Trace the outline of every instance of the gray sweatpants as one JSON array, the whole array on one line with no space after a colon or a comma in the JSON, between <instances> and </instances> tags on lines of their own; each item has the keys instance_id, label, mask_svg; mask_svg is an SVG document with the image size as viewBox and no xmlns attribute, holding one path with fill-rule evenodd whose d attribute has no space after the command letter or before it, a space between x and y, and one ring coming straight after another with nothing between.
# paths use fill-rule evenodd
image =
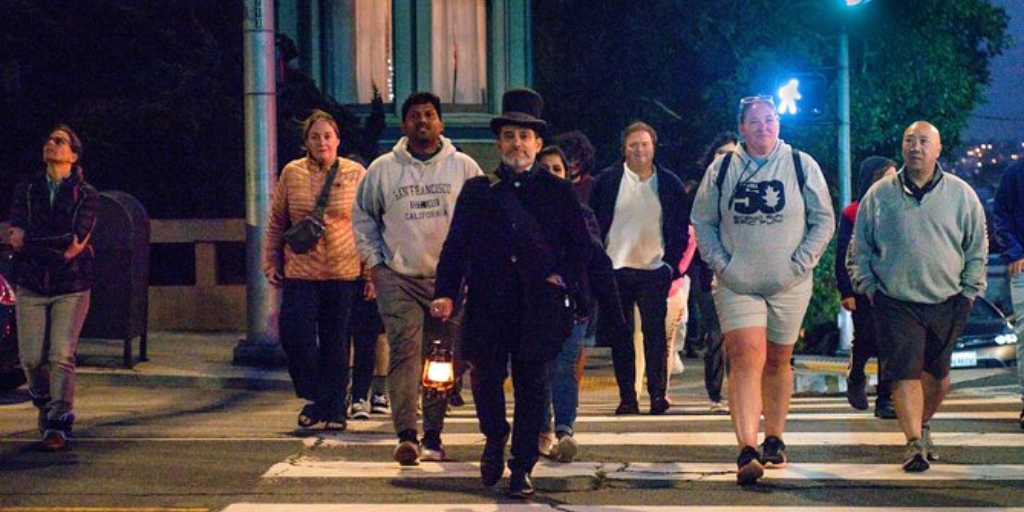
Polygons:
<instances>
[{"instance_id":1,"label":"gray sweatpants","mask_svg":"<svg viewBox=\"0 0 1024 512\"><path fill-rule=\"evenodd\" d=\"M423 367L423 355L430 341L441 336L443 332L442 322L429 316L429 306L434 294L434 279L407 277L381 265L377 272L375 281L378 309L383 321L389 345L388 392L390 398L393 424L396 434L409 430L417 430L417 403L421 395L420 389ZM446 406L445 400L423 395L423 431L442 431Z\"/></svg>"},{"instance_id":2,"label":"gray sweatpants","mask_svg":"<svg viewBox=\"0 0 1024 512\"><path fill-rule=\"evenodd\" d=\"M20 362L26 375L30 393L35 398L51 398L47 405L49 418L55 419L66 413L72 412L74 400L74 388L76 371L75 354L80 333L89 309L90 290L50 297L37 294L23 287L16 287L17 303L16 314Z\"/></svg>"}]
</instances>

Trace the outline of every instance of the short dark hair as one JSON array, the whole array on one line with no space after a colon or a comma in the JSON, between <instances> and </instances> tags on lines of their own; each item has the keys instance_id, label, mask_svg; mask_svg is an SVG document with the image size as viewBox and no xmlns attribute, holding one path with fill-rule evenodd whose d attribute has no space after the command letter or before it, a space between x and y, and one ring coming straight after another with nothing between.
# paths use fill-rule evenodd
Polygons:
<instances>
[{"instance_id":1,"label":"short dark hair","mask_svg":"<svg viewBox=\"0 0 1024 512\"><path fill-rule=\"evenodd\" d=\"M580 131L572 131L557 135L554 139L554 142L562 151L567 164L570 161L575 161L579 163L580 168L579 170L580 174L592 174L595 157L595 148L586 135Z\"/></svg>"},{"instance_id":2,"label":"short dark hair","mask_svg":"<svg viewBox=\"0 0 1024 512\"><path fill-rule=\"evenodd\" d=\"M710 144L706 146L702 157L698 162L699 171L703 173L714 160L716 156L717 149L722 146L728 143L739 144L740 140L739 135L731 131L724 131L717 134Z\"/></svg>"},{"instance_id":3,"label":"short dark hair","mask_svg":"<svg viewBox=\"0 0 1024 512\"><path fill-rule=\"evenodd\" d=\"M422 91L411 94L404 102L401 107L401 119L404 121L409 111L414 105L430 104L435 108L439 119L443 119L440 98L431 92L426 91Z\"/></svg>"},{"instance_id":4,"label":"short dark hair","mask_svg":"<svg viewBox=\"0 0 1024 512\"><path fill-rule=\"evenodd\" d=\"M646 131L651 137L652 143L656 148L658 139L657 133L653 127L646 123L641 121L635 121L626 127L621 134L621 143L624 148L625 144L627 138L634 133L640 131Z\"/></svg>"},{"instance_id":5,"label":"short dark hair","mask_svg":"<svg viewBox=\"0 0 1024 512\"><path fill-rule=\"evenodd\" d=\"M535 161L539 163L544 157L551 155L557 155L562 160L562 164L566 172L566 179L571 181L572 178L569 173L568 166L568 160L563 150L558 145L549 145L541 149L536 156Z\"/></svg>"},{"instance_id":6,"label":"short dark hair","mask_svg":"<svg viewBox=\"0 0 1024 512\"><path fill-rule=\"evenodd\" d=\"M64 123L58 123L51 129L49 133L53 133L55 131L62 131L66 133L69 139L69 146L72 152L80 158L82 157L83 147L81 140L72 128L68 125Z\"/></svg>"}]
</instances>

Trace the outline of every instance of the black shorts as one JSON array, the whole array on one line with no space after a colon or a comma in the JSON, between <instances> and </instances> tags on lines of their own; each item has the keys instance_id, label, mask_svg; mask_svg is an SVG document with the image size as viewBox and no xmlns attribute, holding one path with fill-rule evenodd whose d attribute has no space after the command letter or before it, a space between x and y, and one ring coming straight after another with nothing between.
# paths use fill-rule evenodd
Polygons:
<instances>
[{"instance_id":1,"label":"black shorts","mask_svg":"<svg viewBox=\"0 0 1024 512\"><path fill-rule=\"evenodd\" d=\"M963 332L971 306L970 302L965 296L958 294L939 304L923 304L904 301L888 297L879 292L874 297L874 316L878 349L881 364L880 379L885 381L918 380L923 370L937 379L942 379L948 375L956 340Z\"/></svg>"}]
</instances>

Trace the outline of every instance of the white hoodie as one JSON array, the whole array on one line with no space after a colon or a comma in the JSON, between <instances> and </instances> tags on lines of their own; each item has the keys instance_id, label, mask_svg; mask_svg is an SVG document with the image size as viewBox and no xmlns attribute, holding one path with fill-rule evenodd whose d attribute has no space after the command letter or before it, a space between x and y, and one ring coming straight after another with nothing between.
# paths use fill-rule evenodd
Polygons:
<instances>
[{"instance_id":1,"label":"white hoodie","mask_svg":"<svg viewBox=\"0 0 1024 512\"><path fill-rule=\"evenodd\" d=\"M412 156L408 149L408 140L404 137L397 142L392 151L373 161L358 189L353 210L353 223L359 255L368 268L384 262L394 272L413 277L434 277L442 245L447 236L456 200L466 180L483 174L478 164L466 154L457 151L449 139L441 137L442 149L427 161L421 161Z\"/></svg>"},{"instance_id":2,"label":"white hoodie","mask_svg":"<svg viewBox=\"0 0 1024 512\"><path fill-rule=\"evenodd\" d=\"M800 189L793 162L792 147L780 140L764 164L760 165L746 153L744 145L739 147L731 158L721 190L715 185L723 157L719 157L710 165L696 195L691 217L701 255L724 286L737 293L769 296L786 290L810 277L834 232L834 214L827 183L817 163L806 153L800 152L801 164L807 178L804 188Z\"/></svg>"}]
</instances>

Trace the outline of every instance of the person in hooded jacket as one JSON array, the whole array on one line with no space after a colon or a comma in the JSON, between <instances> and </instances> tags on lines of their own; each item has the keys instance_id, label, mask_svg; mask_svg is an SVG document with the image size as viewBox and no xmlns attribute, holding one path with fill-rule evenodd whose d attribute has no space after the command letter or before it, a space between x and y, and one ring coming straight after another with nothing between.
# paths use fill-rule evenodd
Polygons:
<instances>
[{"instance_id":1,"label":"person in hooded jacket","mask_svg":"<svg viewBox=\"0 0 1024 512\"><path fill-rule=\"evenodd\" d=\"M16 316L21 364L25 372L32 401L38 410L38 421L44 450L60 450L68 447L75 417L73 409L76 371L75 356L78 339L89 309L91 292L95 277L93 269L94 252L90 239L97 222L98 193L85 179L79 162L82 152L82 142L69 126L61 124L53 128L43 144L44 172L36 173L16 186L11 206L9 236L13 250L12 274L17 300Z\"/></svg>"},{"instance_id":2,"label":"person in hooded jacket","mask_svg":"<svg viewBox=\"0 0 1024 512\"><path fill-rule=\"evenodd\" d=\"M859 197L844 209L839 224L835 265L835 273L840 294L842 307L852 314L855 338L853 342L847 381L847 400L855 409L864 410L868 408L865 367L869 358L878 356L878 339L873 319L873 308L868 298L854 292L847 265L847 256L853 237L853 232L860 200L876 181L896 172L896 166L892 160L879 156L873 156L864 160L861 164L858 175ZM879 380L874 415L884 419L895 419L896 415L888 382Z\"/></svg>"},{"instance_id":3,"label":"person in hooded jacket","mask_svg":"<svg viewBox=\"0 0 1024 512\"><path fill-rule=\"evenodd\" d=\"M422 396L424 434L421 443L417 430L417 405L421 396L419 387L423 365L422 357L429 341L445 335L444 323L430 316L429 307L435 293L435 281L442 245L448 234L456 203L466 181L483 174L474 159L457 150L450 140L442 136L444 125L439 97L429 92L419 92L410 96L401 106L403 135L390 152L376 159L369 167L367 176L360 185L353 210L353 218L360 255L370 271L389 344L388 390L394 427L399 440L392 457L401 465L417 465L420 460L439 461L446 459L441 439L446 405L444 398L428 394Z\"/></svg>"},{"instance_id":4,"label":"person in hooded jacket","mask_svg":"<svg viewBox=\"0 0 1024 512\"><path fill-rule=\"evenodd\" d=\"M752 484L762 476L765 468L781 468L787 464L783 433L793 388L792 355L812 293L813 272L834 232L834 215L828 186L818 165L809 155L797 151L779 139L779 118L771 96L754 96L740 100L738 122L742 142L735 152L715 159L704 176L691 214L701 256L714 272L713 294L729 362L729 406L739 447L737 480L741 484ZM765 440L756 448L762 412L765 426Z\"/></svg>"}]
</instances>

